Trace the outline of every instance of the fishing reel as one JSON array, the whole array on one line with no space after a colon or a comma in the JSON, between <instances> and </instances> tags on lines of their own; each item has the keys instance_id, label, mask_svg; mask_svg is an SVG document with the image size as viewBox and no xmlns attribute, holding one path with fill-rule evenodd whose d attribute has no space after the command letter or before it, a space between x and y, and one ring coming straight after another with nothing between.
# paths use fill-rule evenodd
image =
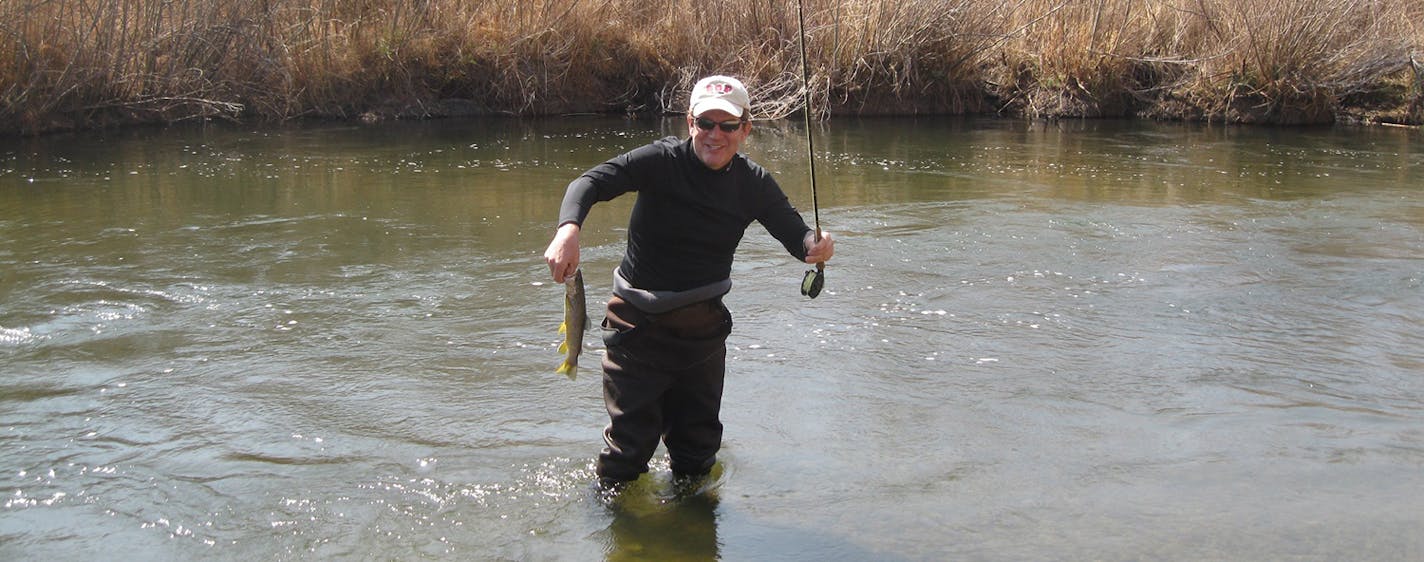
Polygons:
<instances>
[{"instance_id":1,"label":"fishing reel","mask_svg":"<svg viewBox=\"0 0 1424 562\"><path fill-rule=\"evenodd\" d=\"M824 264L817 264L817 268L806 271L801 284L801 294L813 299L817 297L822 291L824 284Z\"/></svg>"}]
</instances>

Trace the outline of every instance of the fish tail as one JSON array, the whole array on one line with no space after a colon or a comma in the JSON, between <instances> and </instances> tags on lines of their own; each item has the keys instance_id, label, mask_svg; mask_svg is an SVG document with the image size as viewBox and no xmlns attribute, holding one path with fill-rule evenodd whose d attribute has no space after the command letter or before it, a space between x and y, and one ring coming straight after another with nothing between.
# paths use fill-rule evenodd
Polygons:
<instances>
[{"instance_id":1,"label":"fish tail","mask_svg":"<svg viewBox=\"0 0 1424 562\"><path fill-rule=\"evenodd\" d=\"M566 360L556 369L556 373L566 375L571 380L575 380L577 364Z\"/></svg>"}]
</instances>

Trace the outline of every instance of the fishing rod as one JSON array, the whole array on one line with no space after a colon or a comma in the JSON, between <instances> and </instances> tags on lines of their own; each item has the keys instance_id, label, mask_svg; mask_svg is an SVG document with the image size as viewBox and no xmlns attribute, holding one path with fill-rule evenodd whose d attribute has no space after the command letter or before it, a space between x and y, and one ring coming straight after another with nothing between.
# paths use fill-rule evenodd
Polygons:
<instances>
[{"instance_id":1,"label":"fishing rod","mask_svg":"<svg viewBox=\"0 0 1424 562\"><path fill-rule=\"evenodd\" d=\"M815 166L814 146L811 128L812 121L811 112L811 95L806 47L806 34L802 0L797 0L797 9L799 28L799 43L802 72L804 101L803 110L806 128L806 138L808 149L809 175L812 192L813 213L815 226L814 241L818 244L823 236L819 220L819 209L817 196ZM814 270L808 270L803 278L801 289L802 294L814 299L819 295L824 285L824 262L818 262Z\"/></svg>"}]
</instances>

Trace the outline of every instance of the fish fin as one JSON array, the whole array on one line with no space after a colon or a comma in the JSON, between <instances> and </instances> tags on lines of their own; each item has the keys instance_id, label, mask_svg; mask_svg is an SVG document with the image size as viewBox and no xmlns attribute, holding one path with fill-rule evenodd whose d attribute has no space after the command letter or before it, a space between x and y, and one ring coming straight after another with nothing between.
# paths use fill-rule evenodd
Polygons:
<instances>
[{"instance_id":1,"label":"fish fin","mask_svg":"<svg viewBox=\"0 0 1424 562\"><path fill-rule=\"evenodd\" d=\"M568 325L567 327L567 322L561 322L558 329L558 333L562 335L567 333Z\"/></svg>"},{"instance_id":2,"label":"fish fin","mask_svg":"<svg viewBox=\"0 0 1424 562\"><path fill-rule=\"evenodd\" d=\"M564 374L571 380L575 380L577 364L566 361L554 371L558 374Z\"/></svg>"},{"instance_id":3,"label":"fish fin","mask_svg":"<svg viewBox=\"0 0 1424 562\"><path fill-rule=\"evenodd\" d=\"M568 353L568 343L569 342L565 341L560 343L558 350L559 353Z\"/></svg>"}]
</instances>

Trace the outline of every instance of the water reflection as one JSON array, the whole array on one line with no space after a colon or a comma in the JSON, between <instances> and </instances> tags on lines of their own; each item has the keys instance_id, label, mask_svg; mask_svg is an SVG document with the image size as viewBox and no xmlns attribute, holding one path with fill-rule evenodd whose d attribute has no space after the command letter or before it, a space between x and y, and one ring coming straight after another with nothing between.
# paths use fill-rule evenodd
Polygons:
<instances>
[{"instance_id":1,"label":"water reflection","mask_svg":"<svg viewBox=\"0 0 1424 562\"><path fill-rule=\"evenodd\" d=\"M604 559L610 562L626 562L647 560L710 561L721 559L717 530L719 495L715 489L708 489L702 482L655 482L656 476L648 475L605 500L612 519L607 531L608 543Z\"/></svg>"}]
</instances>

